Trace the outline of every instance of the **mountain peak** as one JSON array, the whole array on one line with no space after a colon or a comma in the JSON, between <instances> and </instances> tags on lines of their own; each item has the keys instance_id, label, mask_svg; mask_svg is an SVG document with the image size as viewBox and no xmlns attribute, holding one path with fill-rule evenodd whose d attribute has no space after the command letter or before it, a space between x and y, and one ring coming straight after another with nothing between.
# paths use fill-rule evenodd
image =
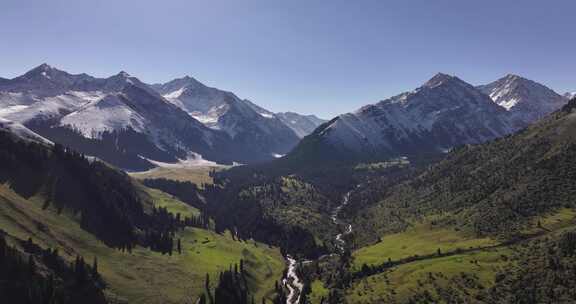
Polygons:
<instances>
[{"instance_id":1,"label":"mountain peak","mask_svg":"<svg viewBox=\"0 0 576 304\"><path fill-rule=\"evenodd\" d=\"M562 107L566 101L563 97L544 85L534 81L515 74L508 74L503 77L491 83L484 85L478 87L481 91L490 97L494 102L508 111L518 120L527 123L531 123Z\"/></svg>"},{"instance_id":2,"label":"mountain peak","mask_svg":"<svg viewBox=\"0 0 576 304\"><path fill-rule=\"evenodd\" d=\"M134 85L142 87L144 86L138 79L132 76L128 73L124 71L120 71L119 73L110 77L105 79L105 91L118 91L122 90L125 86L130 85Z\"/></svg>"},{"instance_id":3,"label":"mountain peak","mask_svg":"<svg viewBox=\"0 0 576 304\"><path fill-rule=\"evenodd\" d=\"M506 79L525 79L525 78L520 76L516 74L508 73L510 74L508 74L503 78Z\"/></svg>"},{"instance_id":4,"label":"mountain peak","mask_svg":"<svg viewBox=\"0 0 576 304\"><path fill-rule=\"evenodd\" d=\"M196 87L197 86L203 86L203 84L193 77L186 75L186 76L178 78L175 79L165 84L179 87L192 86Z\"/></svg>"},{"instance_id":5,"label":"mountain peak","mask_svg":"<svg viewBox=\"0 0 576 304\"><path fill-rule=\"evenodd\" d=\"M535 83L535 82L531 80L516 74L508 74L498 80L496 81L511 83Z\"/></svg>"},{"instance_id":6,"label":"mountain peak","mask_svg":"<svg viewBox=\"0 0 576 304\"><path fill-rule=\"evenodd\" d=\"M112 80L118 82L122 82L133 83L133 80L136 80L136 78L132 76L128 73L124 71L120 71L119 73L108 78L108 80Z\"/></svg>"},{"instance_id":7,"label":"mountain peak","mask_svg":"<svg viewBox=\"0 0 576 304\"><path fill-rule=\"evenodd\" d=\"M53 67L46 63L44 63L35 68L36 69L44 71L48 71L54 69Z\"/></svg>"},{"instance_id":8,"label":"mountain peak","mask_svg":"<svg viewBox=\"0 0 576 304\"><path fill-rule=\"evenodd\" d=\"M116 76L123 78L130 78L131 76L130 74L124 71L120 71Z\"/></svg>"},{"instance_id":9,"label":"mountain peak","mask_svg":"<svg viewBox=\"0 0 576 304\"><path fill-rule=\"evenodd\" d=\"M165 83L161 84L156 84L152 86L162 95L169 98L175 98L183 93L187 89L193 89L206 88L206 86L194 78L187 75L182 77L174 79Z\"/></svg>"},{"instance_id":10,"label":"mountain peak","mask_svg":"<svg viewBox=\"0 0 576 304\"><path fill-rule=\"evenodd\" d=\"M438 73L434 76L424 84L424 87L433 88L455 79L458 79L454 76L443 73Z\"/></svg>"},{"instance_id":11,"label":"mountain peak","mask_svg":"<svg viewBox=\"0 0 576 304\"><path fill-rule=\"evenodd\" d=\"M32 69L23 75L31 76L35 76L39 75L44 77L49 78L51 73L52 74L58 72L63 72L45 63L42 64Z\"/></svg>"}]
</instances>

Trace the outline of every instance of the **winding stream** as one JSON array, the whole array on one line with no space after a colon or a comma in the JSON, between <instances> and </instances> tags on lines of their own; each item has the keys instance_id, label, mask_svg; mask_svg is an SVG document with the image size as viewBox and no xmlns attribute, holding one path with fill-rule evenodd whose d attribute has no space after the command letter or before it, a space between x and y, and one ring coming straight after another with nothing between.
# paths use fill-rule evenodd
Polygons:
<instances>
[{"instance_id":1,"label":"winding stream","mask_svg":"<svg viewBox=\"0 0 576 304\"><path fill-rule=\"evenodd\" d=\"M282 282L289 292L286 300L286 304L295 304L299 303L302 291L304 286L296 272L298 263L295 259L288 255L286 258L288 265L288 270L286 276ZM343 196L342 201L331 213L331 219L336 226L345 225L338 218L340 212L349 202L352 191L349 191ZM344 253L346 242L343 237L353 232L352 224L347 224L346 229L335 236L335 242L340 253ZM301 263L307 263L312 261L304 261ZM319 258L325 257L323 256Z\"/></svg>"},{"instance_id":2,"label":"winding stream","mask_svg":"<svg viewBox=\"0 0 576 304\"><path fill-rule=\"evenodd\" d=\"M350 196L352 191L348 191L344 196L342 200L342 203L335 208L332 213L331 218L334 224L336 225L340 225L342 224L340 220L339 221L338 216L342 208L344 208L349 202ZM341 253L344 252L344 248L346 244L344 239L342 238L346 235L350 234L352 231L352 225L348 224L345 231L336 235L335 240L336 241L336 245L339 249Z\"/></svg>"},{"instance_id":3,"label":"winding stream","mask_svg":"<svg viewBox=\"0 0 576 304\"><path fill-rule=\"evenodd\" d=\"M300 280L296 273L297 265L297 261L289 255L286 258L288 262L288 271L285 278L283 279L283 283L289 291L286 301L287 304L294 304L299 303L303 287L303 283Z\"/></svg>"}]
</instances>

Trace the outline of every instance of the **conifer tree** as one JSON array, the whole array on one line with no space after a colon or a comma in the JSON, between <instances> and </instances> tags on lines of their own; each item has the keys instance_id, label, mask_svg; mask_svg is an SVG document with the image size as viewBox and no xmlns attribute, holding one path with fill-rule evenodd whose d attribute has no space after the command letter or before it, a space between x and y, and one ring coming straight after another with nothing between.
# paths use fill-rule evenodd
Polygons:
<instances>
[{"instance_id":1,"label":"conifer tree","mask_svg":"<svg viewBox=\"0 0 576 304\"><path fill-rule=\"evenodd\" d=\"M94 258L92 267L91 272L92 278L98 278L99 275L98 270L98 266L97 257L95 256Z\"/></svg>"}]
</instances>

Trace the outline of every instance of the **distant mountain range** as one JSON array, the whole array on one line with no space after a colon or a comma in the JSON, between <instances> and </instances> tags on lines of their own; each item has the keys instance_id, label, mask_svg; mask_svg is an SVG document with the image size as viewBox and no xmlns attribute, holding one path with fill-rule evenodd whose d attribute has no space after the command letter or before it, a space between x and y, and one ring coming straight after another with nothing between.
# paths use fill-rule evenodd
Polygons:
<instances>
[{"instance_id":1,"label":"distant mountain range","mask_svg":"<svg viewBox=\"0 0 576 304\"><path fill-rule=\"evenodd\" d=\"M147 85L124 71L109 78L97 78L84 74L73 75L44 64L21 76L11 79L0 79L0 118L26 127L47 139L67 145L84 153L98 157L124 169L141 170L150 168L159 162L177 162L182 159L204 159L224 164L241 163L254 163L273 159L289 152L306 133L295 133L294 128L310 131L308 121L302 126L285 123L276 115L230 93L206 86L191 77L180 78L164 84Z\"/></svg>"},{"instance_id":2,"label":"distant mountain range","mask_svg":"<svg viewBox=\"0 0 576 304\"><path fill-rule=\"evenodd\" d=\"M285 159L298 161L302 164L332 162L377 161L391 157L429 153L441 153L459 145L481 143L513 133L563 106L572 94L560 95L543 85L516 75L508 75L487 85L473 86L454 76L440 73L416 89L361 108L354 112L341 115L327 122L312 115L302 115L290 112L274 113L232 93L207 86L189 76L172 80L163 84L146 84L125 72L106 78L98 78L85 74L74 75L44 64L14 79L0 79L0 117L4 126L29 131L27 135L49 141L58 142L127 170L145 170L160 164L203 159L224 164L242 163L249 164L267 161L289 154Z\"/></svg>"},{"instance_id":3,"label":"distant mountain range","mask_svg":"<svg viewBox=\"0 0 576 304\"><path fill-rule=\"evenodd\" d=\"M286 160L303 164L321 164L329 162L376 161L392 157L442 152L463 144L477 144L507 135L525 127L537 120L563 106L568 100L545 86L515 75L510 75L484 86L475 87L456 77L439 73L419 88L364 107L354 112L341 115L320 127L307 137L287 156Z\"/></svg>"}]
</instances>

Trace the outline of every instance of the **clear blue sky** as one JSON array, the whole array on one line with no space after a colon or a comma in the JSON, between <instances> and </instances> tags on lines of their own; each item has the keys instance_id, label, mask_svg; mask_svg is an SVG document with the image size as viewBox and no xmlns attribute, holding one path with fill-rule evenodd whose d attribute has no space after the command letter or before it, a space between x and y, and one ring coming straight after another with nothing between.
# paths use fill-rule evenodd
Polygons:
<instances>
[{"instance_id":1,"label":"clear blue sky","mask_svg":"<svg viewBox=\"0 0 576 304\"><path fill-rule=\"evenodd\" d=\"M218 1L165 0L161 1L128 0L0 0L0 77L12 78L43 62L74 73L84 72L97 76L108 76L124 70L146 82L161 82L185 75L190 75L209 85L232 91L274 111L295 111L315 114L327 118L414 88L437 72L454 74L473 84L485 83L509 73L516 73L548 85L559 92L576 91L576 1L509 0L471 1L416 0L388 1L315 0L261 1L238 0Z\"/></svg>"}]
</instances>

